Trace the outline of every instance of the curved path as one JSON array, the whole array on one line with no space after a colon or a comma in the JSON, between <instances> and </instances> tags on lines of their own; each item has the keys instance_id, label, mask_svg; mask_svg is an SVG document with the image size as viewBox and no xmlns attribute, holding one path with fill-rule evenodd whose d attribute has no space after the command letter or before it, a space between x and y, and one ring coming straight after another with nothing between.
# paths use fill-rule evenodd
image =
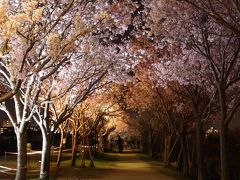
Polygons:
<instances>
[{"instance_id":1,"label":"curved path","mask_svg":"<svg viewBox=\"0 0 240 180\"><path fill-rule=\"evenodd\" d=\"M106 180L164 180L182 180L186 179L178 173L176 171L165 168L159 162L150 160L147 156L142 154L136 153L125 153L121 154L115 153L110 153L108 154L104 154L97 160L95 164L96 168L88 168L84 169L80 168L69 168L68 170L60 168L56 173L57 179L67 179L93 180L97 179Z\"/></svg>"}]
</instances>

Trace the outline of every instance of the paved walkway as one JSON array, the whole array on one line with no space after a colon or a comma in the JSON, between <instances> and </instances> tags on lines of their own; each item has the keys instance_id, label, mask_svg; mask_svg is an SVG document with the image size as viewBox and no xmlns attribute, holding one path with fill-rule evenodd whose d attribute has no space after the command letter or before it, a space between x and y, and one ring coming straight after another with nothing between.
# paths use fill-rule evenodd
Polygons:
<instances>
[{"instance_id":1,"label":"paved walkway","mask_svg":"<svg viewBox=\"0 0 240 180\"><path fill-rule=\"evenodd\" d=\"M83 169L81 168L73 168L58 170L56 179L65 179L78 180L76 179L85 180L93 180L98 179L103 180L182 180L186 179L179 174L175 171L164 168L160 163L156 161L152 161L144 155L135 153L127 153L119 154L108 154L109 157L100 164L95 164L96 167L92 169L90 168ZM98 168L99 165L102 168Z\"/></svg>"},{"instance_id":2,"label":"paved walkway","mask_svg":"<svg viewBox=\"0 0 240 180\"><path fill-rule=\"evenodd\" d=\"M56 168L56 158L53 162L51 166L50 180L187 180L183 177L176 171L172 170L163 167L161 163L156 161L151 160L148 156L138 153L126 152L122 154L116 153L108 153L100 154L96 159L95 164L95 168L85 168L75 167L77 168L70 167L70 160L63 161L60 168ZM0 179L13 179L15 172L10 168L15 168L16 162L16 156L8 156L6 163L3 158L4 157L0 157ZM37 178L39 173L39 167L36 168L31 167L31 171L27 173L32 178ZM71 158L69 153L67 159ZM31 161L31 165L34 165L33 161ZM38 170L33 172L32 171L36 169ZM79 166L79 160L78 163ZM88 165L88 163L85 164Z\"/></svg>"}]
</instances>

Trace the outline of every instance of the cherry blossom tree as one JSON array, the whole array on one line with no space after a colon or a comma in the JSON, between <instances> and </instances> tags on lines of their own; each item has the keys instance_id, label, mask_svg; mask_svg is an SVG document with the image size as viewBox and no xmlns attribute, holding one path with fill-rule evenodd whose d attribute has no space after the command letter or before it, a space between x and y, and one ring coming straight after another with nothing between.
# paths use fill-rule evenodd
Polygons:
<instances>
[{"instance_id":1,"label":"cherry blossom tree","mask_svg":"<svg viewBox=\"0 0 240 180\"><path fill-rule=\"evenodd\" d=\"M90 166L92 167L94 166L93 159L92 148L90 149L91 144L89 144L90 136L94 134L96 139L94 140L100 139L98 146L102 146L100 144L102 136L108 136L111 132L115 130L115 125L111 123L111 118L117 115L117 109L116 105L111 100L111 96L103 92L102 93L98 93L92 96L87 99L75 110L74 115L70 119L72 123L73 140L72 149L72 166L75 166L78 142L81 140L81 145L82 147L80 151L82 152L82 161L81 166L85 168L85 162L86 150L88 151L91 158Z\"/></svg>"},{"instance_id":2,"label":"cherry blossom tree","mask_svg":"<svg viewBox=\"0 0 240 180\"><path fill-rule=\"evenodd\" d=\"M222 32L219 37L215 37L216 39L212 42L210 38L212 33L211 29L203 30L202 28L202 36L203 44L199 45L199 44L196 45L197 51L203 56L205 56L208 61L212 71L213 82L217 90L218 94L218 101L220 108L220 137L221 159L221 175L222 179L228 179L230 175L228 167L229 167L228 149L229 145L227 144L228 132L229 123L232 121L232 117L240 106L240 102L238 97L232 92L235 88L238 92L239 82L239 66L238 68L239 60L239 39L231 35L226 35L226 32ZM228 37L221 37L225 35Z\"/></svg>"},{"instance_id":3,"label":"cherry blossom tree","mask_svg":"<svg viewBox=\"0 0 240 180\"><path fill-rule=\"evenodd\" d=\"M119 6L119 11L113 13L114 7L117 3L83 1L79 0L53 2L31 0L33 1L1 1L1 34L1 77L13 96L15 107L15 114L11 114L4 102L1 103L1 109L7 113L14 127L18 141L18 163L16 179L25 179L26 173L26 130L27 122L33 117L40 127L43 133L43 153L40 177L44 178L48 176L48 160L49 155L46 150L49 148L49 143L45 143L51 138L45 136L50 132L49 136L56 130L57 126L71 115L73 108L95 90L98 83L104 78L107 73L112 73L111 77L111 81L123 81L130 76L122 72L128 72L137 63L125 57L129 54L123 50L131 50L128 45L119 47L119 42L129 38L132 31L132 25L143 7L137 9L133 17L130 13L135 10L139 3L130 2L132 11L127 11L123 6ZM59 110L54 103L58 99L64 96L66 102L65 109ZM50 109L52 109L51 113L55 112L55 123L50 122ZM106 46L105 41L107 36L114 44L111 46ZM108 24L110 36L100 30L107 29L105 24ZM120 20L123 16L128 17L132 20L127 22ZM60 78L66 78L67 72L71 81L61 81ZM105 12L112 12L114 16L110 16ZM60 83L57 90L55 83ZM91 38L82 38L90 36L91 33ZM116 28L116 24L121 28ZM68 67L72 71L67 71ZM120 14L123 9L124 13ZM121 37L116 40L116 37Z\"/></svg>"},{"instance_id":4,"label":"cherry blossom tree","mask_svg":"<svg viewBox=\"0 0 240 180\"><path fill-rule=\"evenodd\" d=\"M168 2L161 1L163 2L155 2L155 9L158 7L165 10L160 15L158 10L155 12L159 14L159 20L156 20L157 15L153 15L158 25L162 25L165 27L158 32L158 29L153 27L156 31L155 32L165 36L160 42L159 48L166 52L171 51L171 54L163 54L159 63L155 64L160 80L160 84L164 85L164 82L169 81L177 81L182 85L193 85L196 87L202 87L203 84L212 95L208 98L210 103L215 95L219 98L216 102L220 105L220 122L221 156L222 179L226 179L230 176L227 169L227 155L226 134L228 125L231 121L233 115L239 107L239 99L232 93L232 89L236 89L238 86L239 76L238 78L239 69L238 71L239 51L238 38L233 34L225 29L225 27L219 26L219 21L216 23L211 20L212 15L214 16L219 12L224 13L221 8L225 8L226 11L231 9L231 6L226 6L216 9L217 5L224 4L224 2L213 1L215 2L192 1L192 4L202 3L203 10L210 8L214 11L212 14L207 12L201 13L184 5L184 3ZM172 3L176 3L175 9L176 17L172 12L167 10L170 6L175 5ZM236 16L231 16L233 19L226 19L233 23ZM204 109L203 112L204 116L197 115L196 118L202 117L201 119L206 115ZM195 106L195 110L199 109ZM201 176L200 179L205 177ZM178 23L174 25L177 21Z\"/></svg>"},{"instance_id":5,"label":"cherry blossom tree","mask_svg":"<svg viewBox=\"0 0 240 180\"><path fill-rule=\"evenodd\" d=\"M206 14L211 18L217 23L225 28L229 30L237 36L239 37L240 35L240 27L238 21L238 19L240 15L239 7L239 3L237 0L223 1L219 1L215 0L211 1L197 0L198 1L190 0L185 0L183 1L191 5L195 8L201 11Z\"/></svg>"},{"instance_id":6,"label":"cherry blossom tree","mask_svg":"<svg viewBox=\"0 0 240 180\"><path fill-rule=\"evenodd\" d=\"M54 133L58 128L60 124L67 120L72 114L75 107L85 99L98 87L96 86L105 75L107 71L105 70L98 72L95 71L91 72L89 66L85 72L85 76L80 76L77 72L72 69L72 73L76 75L76 77L70 76L71 80L66 77L65 82L61 78L57 81L58 78L49 80L49 84L45 84L45 88L46 92L43 97L39 97L39 105L33 118L34 118L37 123L40 127L43 137L42 160L41 165L41 173L43 173L39 175L44 177L49 175L50 151L52 140ZM62 95L63 97L59 99ZM95 68L97 67L91 66ZM67 73L63 74L66 75Z\"/></svg>"},{"instance_id":7,"label":"cherry blossom tree","mask_svg":"<svg viewBox=\"0 0 240 180\"><path fill-rule=\"evenodd\" d=\"M65 63L69 54L64 57L62 56L63 50L69 46L69 44L66 40L62 47L55 49L47 44L53 35L53 29L57 28L61 20L73 5L73 1L66 4L64 2L59 4L56 8L57 11L53 11L50 5L55 5L50 3L48 8L45 6L43 1L31 1L18 3L18 1L2 1L1 4L2 13L1 24L1 42L5 44L6 49L2 52L1 61L1 76L5 81L7 86L11 89L17 91L13 97L14 101L14 114L8 109L4 102L1 105L1 109L7 113L13 125L17 137L18 153L18 158L16 179L26 179L26 165L27 161L26 150L26 131L27 123L32 117L36 107L32 102L34 99L35 88L41 84L34 83L39 79L44 80L54 73L61 64ZM50 52L54 52L49 56L45 54ZM54 19L49 19L46 17L51 17ZM19 89L20 84L21 84L21 88ZM64 6L61 10L59 9ZM75 37L76 35L71 36Z\"/></svg>"},{"instance_id":8,"label":"cherry blossom tree","mask_svg":"<svg viewBox=\"0 0 240 180\"><path fill-rule=\"evenodd\" d=\"M81 16L79 8L83 8L84 1L53 2L37 1L28 1L24 2L12 1L5 1L0 3L3 10L1 21L1 41L6 48L2 51L1 60L1 78L3 78L6 85L9 89L18 90L13 96L15 108L14 115L8 108L3 101L0 108L7 113L14 127L18 142L18 158L16 179L25 179L26 173L26 165L27 161L26 157L26 131L27 123L35 114L36 110L40 108L39 103L44 87L42 86L47 80L52 81L55 73L69 62L78 47L79 39L89 32L95 26L94 22L83 22L79 17ZM101 21L96 13L96 22ZM49 96L52 91L48 91L45 96ZM78 58L76 54L74 58L76 60ZM90 86L92 87L94 83L93 81ZM82 25L86 23L86 26Z\"/></svg>"}]
</instances>

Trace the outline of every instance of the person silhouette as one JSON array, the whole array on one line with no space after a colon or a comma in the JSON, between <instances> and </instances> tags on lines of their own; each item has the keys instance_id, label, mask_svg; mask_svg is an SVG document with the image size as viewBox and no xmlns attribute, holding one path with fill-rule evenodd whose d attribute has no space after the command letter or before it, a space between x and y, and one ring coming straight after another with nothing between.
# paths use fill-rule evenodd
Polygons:
<instances>
[{"instance_id":1,"label":"person silhouette","mask_svg":"<svg viewBox=\"0 0 240 180\"><path fill-rule=\"evenodd\" d=\"M118 144L119 152L119 153L123 153L123 139L119 136L121 135L118 135L117 144Z\"/></svg>"}]
</instances>

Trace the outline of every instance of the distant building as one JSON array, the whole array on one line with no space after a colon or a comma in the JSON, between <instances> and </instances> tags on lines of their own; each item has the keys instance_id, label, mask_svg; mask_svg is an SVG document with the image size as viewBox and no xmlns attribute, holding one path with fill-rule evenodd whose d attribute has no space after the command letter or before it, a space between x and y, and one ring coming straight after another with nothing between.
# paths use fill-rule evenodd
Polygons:
<instances>
[{"instance_id":1,"label":"distant building","mask_svg":"<svg viewBox=\"0 0 240 180\"><path fill-rule=\"evenodd\" d=\"M13 131L13 127L10 121L11 120L5 119L3 120L2 118L0 121L0 134L6 133L10 131Z\"/></svg>"},{"instance_id":2,"label":"distant building","mask_svg":"<svg viewBox=\"0 0 240 180\"><path fill-rule=\"evenodd\" d=\"M0 111L0 134L12 132L14 131L13 127L11 122L3 111ZM31 120L30 122L29 120L28 126L28 130L33 131L40 131L40 130L39 126L34 122L36 121Z\"/></svg>"}]
</instances>

